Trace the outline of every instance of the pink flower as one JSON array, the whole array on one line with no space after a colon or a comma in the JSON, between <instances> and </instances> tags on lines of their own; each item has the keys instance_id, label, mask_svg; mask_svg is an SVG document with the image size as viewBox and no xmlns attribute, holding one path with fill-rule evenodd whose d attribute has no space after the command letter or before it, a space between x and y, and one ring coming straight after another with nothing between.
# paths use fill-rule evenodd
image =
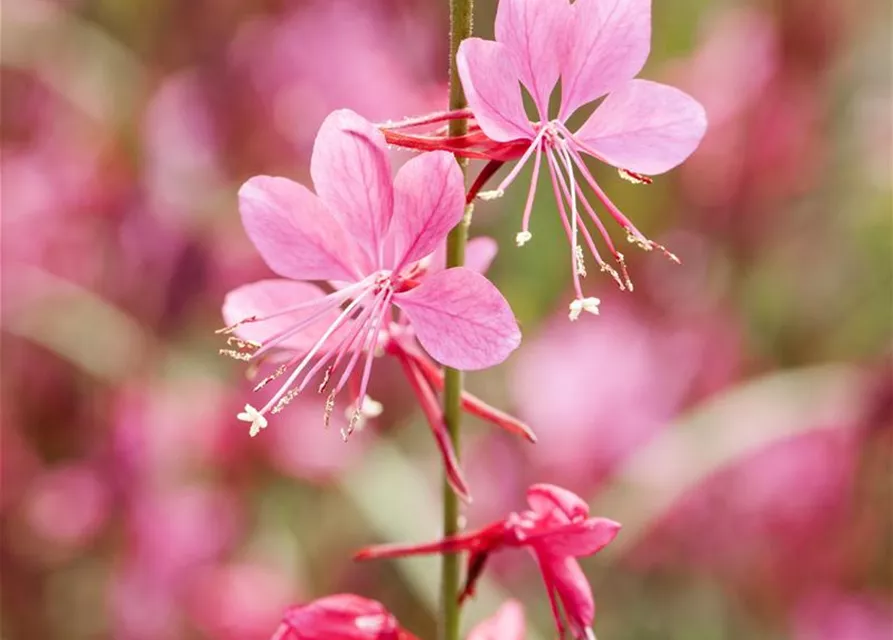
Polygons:
<instances>
[{"instance_id":1,"label":"pink flower","mask_svg":"<svg viewBox=\"0 0 893 640\"><path fill-rule=\"evenodd\" d=\"M596 612L591 590L576 558L596 553L613 540L621 525L606 518L590 518L587 504L575 494L554 485L540 484L528 488L527 497L530 510L509 514L506 518L479 529L430 543L417 545L383 545L362 550L356 555L357 559L396 557L421 554L469 552L466 581L460 600L473 594L475 584L491 552L507 547L527 548L538 562L546 586L559 634L563 634L564 626L559 613L559 601L574 638L593 638L591 627Z\"/></svg>"},{"instance_id":2,"label":"pink flower","mask_svg":"<svg viewBox=\"0 0 893 640\"><path fill-rule=\"evenodd\" d=\"M520 603L514 600L509 600L502 605L493 616L474 627L468 636L466 640L525 640L525 625L523 609Z\"/></svg>"},{"instance_id":3,"label":"pink flower","mask_svg":"<svg viewBox=\"0 0 893 640\"><path fill-rule=\"evenodd\" d=\"M617 168L622 177L636 183L651 183L647 175L662 174L684 161L698 145L706 130L706 115L700 103L676 88L636 78L649 54L651 21L650 0L578 0L574 3L558 0L501 0L495 24L496 42L471 37L461 43L456 61L471 112L450 112L384 126L390 142L418 149L446 148L465 155L492 160L471 189L472 196L505 160L520 158L514 168L493 192L479 194L484 198L499 197L533 158L533 175L516 243L521 247L532 238L529 225L540 166L544 155L571 251L575 298L569 306L572 321L584 311L598 313L599 299L583 296L580 279L586 275L584 244L602 269L612 275L622 289L632 289L622 254L616 249L603 224L584 195L578 173L626 234L630 242L646 250L661 249L676 262L677 258L639 232L606 195L584 163L583 153ZM397 130L472 115L475 121L468 135L456 139L400 134ZM620 268L620 273L602 259L581 212L580 206L600 234ZM573 112L604 96L604 101L575 133L566 124ZM536 106L538 121L528 121L519 83L530 93ZM560 103L556 118L549 114L549 99L561 79Z\"/></svg>"},{"instance_id":4,"label":"pink flower","mask_svg":"<svg viewBox=\"0 0 893 640\"><path fill-rule=\"evenodd\" d=\"M280 625L270 640L415 640L414 636L402 629L394 616L379 602L351 594L338 594L319 599L306 605L294 606L287 611Z\"/></svg>"},{"instance_id":5,"label":"pink flower","mask_svg":"<svg viewBox=\"0 0 893 640\"><path fill-rule=\"evenodd\" d=\"M423 347L440 363L462 369L480 369L502 362L520 343L520 332L506 300L488 280L468 268L429 271L421 261L440 245L451 228L461 220L464 209L464 187L461 173L451 155L441 152L425 154L408 161L393 180L383 135L351 110L331 113L318 132L310 167L317 195L289 179L260 176L251 179L240 189L240 208L246 231L269 266L286 279L261 281L235 289L227 296L223 311L237 349L227 353L241 359L257 363L275 348L290 355L256 389L287 373L286 381L260 410L248 405L238 418L251 423L251 436L267 425L267 413L277 413L316 377L320 393L333 382L327 403L327 416L331 413L336 398L356 370L360 373L353 404L355 411L346 436L363 416L373 357L392 320L395 304ZM328 280L336 290L327 294L307 280Z\"/></svg>"}]
</instances>

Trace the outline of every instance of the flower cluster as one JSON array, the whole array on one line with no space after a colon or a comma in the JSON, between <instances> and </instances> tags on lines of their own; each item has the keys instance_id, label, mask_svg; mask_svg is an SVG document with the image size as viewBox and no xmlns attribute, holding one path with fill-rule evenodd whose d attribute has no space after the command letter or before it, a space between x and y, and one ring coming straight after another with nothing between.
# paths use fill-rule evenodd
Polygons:
<instances>
[{"instance_id":1,"label":"flower cluster","mask_svg":"<svg viewBox=\"0 0 893 640\"><path fill-rule=\"evenodd\" d=\"M569 319L599 312L599 299L583 294L581 279L587 275L585 246L600 267L626 291L634 288L623 259L582 188L585 183L634 244L675 256L640 233L606 195L583 160L585 154L617 168L622 177L641 184L681 163L695 148L707 127L703 109L691 97L671 87L635 78L649 54L651 0L502 0L497 13L495 43L472 37L462 42L455 62L470 108L376 126L351 110L334 111L325 119L315 139L310 166L313 190L283 177L256 176L238 191L244 229L269 267L281 277L238 287L227 295L223 310L228 346L220 352L269 371L253 389L277 388L259 408L247 403L239 416L256 436L297 396L311 386L327 397L322 422L329 425L341 392L349 396L348 422L341 430L344 440L383 409L368 393L374 359L387 354L397 359L432 429L451 487L463 498L471 500L436 394L444 388L443 366L461 370L483 369L502 363L520 344L521 334L508 302L482 274L495 252L492 241L480 237L470 245L468 266L446 268L445 243L450 230L469 221L474 199L500 197L530 161L533 175L516 240L518 247L531 241L530 221L540 167L545 161L570 249L575 296L569 306ZM553 485L533 485L527 493L529 507L483 528L424 545L375 547L359 552L358 559L430 553L468 552L466 583L458 599L470 596L490 554L504 548L525 548L533 554L542 574L559 633L593 639L594 598L576 558L595 553L616 537L620 524L591 516L584 500ZM379 603L344 593L289 610L274 638L408 640L412 638ZM471 638L521 638L524 618L513 602L472 634ZM466 393L461 399L462 409L534 442L529 426ZM463 173L454 158L464 156L489 160L466 193ZM459 118L471 122L468 135L452 136L443 128L420 134L407 131ZM387 144L423 151L392 175ZM579 108L607 95L583 126L572 132L567 121ZM493 191L483 191L486 182L510 159L517 163ZM617 267L602 259L589 228L597 228ZM536 114L532 121L526 113L519 84L532 96ZM561 80L558 113L550 114L550 97Z\"/></svg>"}]
</instances>

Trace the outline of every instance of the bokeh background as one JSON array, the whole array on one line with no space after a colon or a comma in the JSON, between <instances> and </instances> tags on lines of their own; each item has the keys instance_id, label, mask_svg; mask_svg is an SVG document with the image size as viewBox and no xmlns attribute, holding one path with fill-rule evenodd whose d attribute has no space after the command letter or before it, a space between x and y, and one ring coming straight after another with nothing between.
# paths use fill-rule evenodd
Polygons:
<instances>
[{"instance_id":1,"label":"bokeh background","mask_svg":"<svg viewBox=\"0 0 893 640\"><path fill-rule=\"evenodd\" d=\"M250 394L243 364L218 356L221 301L229 288L270 275L241 229L235 195L242 180L266 172L305 181L315 129L330 110L349 106L372 120L414 115L445 107L447 12L445 0L6 0L2 14L2 476L0 511L3 639L244 639L269 637L286 605L346 590L381 600L419 636L433 637L438 565L433 558L355 565L348 556L365 543L433 539L439 530L439 458L400 371L385 359L377 363L372 393L386 412L348 443L322 425L322 404L312 397L294 403L255 440L234 417ZM681 86L706 105L711 125L702 146L686 164L648 186L633 186L598 168L598 179L641 229L679 254L682 266L630 249L626 253L637 291L621 294L607 277L589 277L588 290L602 298L602 315L567 323L570 269L550 190L541 188L534 215L535 240L520 250L513 243L525 189L477 207L472 234L494 236L502 247L490 273L512 304L524 329L525 343L503 366L467 378L475 393L529 421L541 438L535 447L470 420L463 434L463 462L476 499L465 515L472 526L523 507L523 488L535 481L557 482L586 496L595 511L626 525L612 548L583 562L598 600L597 634L607 640L686 639L889 640L893 635L891 298L891 15L885 0L680 0L655 3L653 53L642 75ZM554 637L547 601L533 563L520 551L495 558L465 623L485 618L509 595L525 602L531 639ZM495 2L478 0L477 34L491 36Z\"/></svg>"}]
</instances>

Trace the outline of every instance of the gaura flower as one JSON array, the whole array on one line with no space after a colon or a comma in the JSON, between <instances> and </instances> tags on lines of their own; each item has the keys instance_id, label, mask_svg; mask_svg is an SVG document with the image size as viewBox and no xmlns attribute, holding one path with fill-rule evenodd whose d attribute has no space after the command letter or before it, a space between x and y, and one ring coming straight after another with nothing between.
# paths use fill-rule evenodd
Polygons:
<instances>
[{"instance_id":1,"label":"gaura flower","mask_svg":"<svg viewBox=\"0 0 893 640\"><path fill-rule=\"evenodd\" d=\"M703 106L682 91L662 84L634 78L646 61L650 49L651 0L510 0L500 0L495 25L496 42L473 37L462 41L457 54L458 71L470 106L468 112L450 112L384 126L389 142L419 149L442 148L491 161L471 189L473 195L504 161L518 158L516 165L494 191L479 194L484 198L500 197L527 163L533 159L533 174L516 243L521 247L531 239L530 220L539 172L544 156L569 244L576 297L570 304L570 319L576 319L584 311L597 314L599 301L583 294L580 279L586 275L584 243L602 271L608 272L622 289L633 289L623 258L583 191L578 174L617 223L624 229L630 242L646 250L660 249L676 262L678 258L644 236L607 196L583 161L584 153L618 169L622 177L637 183L651 183L647 176L663 173L680 164L696 149L707 128ZM404 135L396 130L471 115L476 120L468 135L457 139ZM585 123L573 133L566 123L578 108L606 96ZM619 266L620 272L602 259L585 219L594 225ZM520 83L532 97L539 120L531 122L525 112ZM557 114L549 114L549 100L560 79L561 85Z\"/></svg>"},{"instance_id":2,"label":"gaura flower","mask_svg":"<svg viewBox=\"0 0 893 640\"><path fill-rule=\"evenodd\" d=\"M559 610L559 601L573 638L595 638L591 628L595 613L595 605L591 590L576 558L596 553L613 540L621 525L609 519L589 517L588 505L575 494L554 485L540 484L531 486L526 493L530 510L509 514L506 518L474 531L460 534L431 543L414 545L382 545L361 550L355 557L360 560L437 553L468 552L466 583L459 597L461 601L470 596L490 554L503 548L526 548L535 558L542 574L559 634L563 636L565 629Z\"/></svg>"},{"instance_id":3,"label":"gaura flower","mask_svg":"<svg viewBox=\"0 0 893 640\"><path fill-rule=\"evenodd\" d=\"M261 381L256 390L287 374L286 380L260 410L248 404L238 418L251 424L251 436L268 426L268 414L279 412L316 378L320 393L332 385L326 407L326 422L334 407L336 395L350 382L354 385L354 410L346 436L372 407L366 393L374 355L388 342L392 325L403 326L439 363L468 371L501 363L520 343L520 331L506 300L486 278L469 268L431 269L432 255L464 214L464 186L460 169L446 152L428 153L406 162L393 180L383 135L357 114L343 109L328 116L318 133L311 160L311 173L317 194L288 179L263 176L251 178L240 190L240 209L246 231L269 266L286 279L262 281L237 288L228 294L223 309L232 348L222 352L253 364L272 357L278 366L273 374ZM335 291L327 294L307 280L328 280Z\"/></svg>"},{"instance_id":4,"label":"gaura flower","mask_svg":"<svg viewBox=\"0 0 893 640\"><path fill-rule=\"evenodd\" d=\"M294 606L286 612L280 625L270 640L416 640L415 636L401 628L395 617L379 602L351 594L338 594L322 598L305 605Z\"/></svg>"},{"instance_id":5,"label":"gaura flower","mask_svg":"<svg viewBox=\"0 0 893 640\"><path fill-rule=\"evenodd\" d=\"M282 621L271 640L417 640L411 633L401 628L395 617L380 602L351 594L338 594L319 599L308 604L291 607L285 614ZM524 640L525 625L522 605L516 601L510 600L505 602L493 616L477 625L468 635L467 640Z\"/></svg>"}]
</instances>

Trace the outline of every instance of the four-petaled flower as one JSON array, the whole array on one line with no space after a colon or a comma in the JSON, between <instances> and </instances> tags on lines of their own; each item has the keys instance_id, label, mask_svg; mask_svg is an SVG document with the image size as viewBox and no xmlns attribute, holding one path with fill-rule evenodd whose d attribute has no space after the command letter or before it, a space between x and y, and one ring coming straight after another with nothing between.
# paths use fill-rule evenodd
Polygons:
<instances>
[{"instance_id":1,"label":"four-petaled flower","mask_svg":"<svg viewBox=\"0 0 893 640\"><path fill-rule=\"evenodd\" d=\"M319 599L305 605L294 606L287 610L279 627L270 640L416 640L415 636L401 628L395 617L379 602L351 594L337 594Z\"/></svg>"},{"instance_id":2,"label":"four-petaled flower","mask_svg":"<svg viewBox=\"0 0 893 640\"><path fill-rule=\"evenodd\" d=\"M575 638L594 638L591 628L595 613L594 599L590 588L576 558L596 553L613 540L621 525L609 519L589 517L588 505L575 494L554 485L540 484L529 487L527 494L529 510L510 514L506 518L474 531L460 534L431 543L414 545L382 545L362 550L356 555L357 559L383 558L436 553L468 552L466 583L459 600L470 596L490 554L505 547L527 548L538 561L560 636L564 634L564 626L559 611L559 601L567 620L569 629Z\"/></svg>"},{"instance_id":3,"label":"four-petaled flower","mask_svg":"<svg viewBox=\"0 0 893 640\"><path fill-rule=\"evenodd\" d=\"M598 313L598 299L584 296L580 279L586 276L585 246L603 271L611 275L622 289L633 289L624 260L580 185L579 174L614 220L622 227L631 243L646 250L659 249L676 262L674 254L645 237L606 195L584 162L584 154L617 168L622 178L637 183L651 183L649 176L666 172L684 161L697 147L707 128L703 106L682 91L659 83L634 78L646 61L650 50L651 0L500 0L495 25L496 42L473 37L462 41L457 54L458 70L470 109L441 113L381 126L391 143L416 149L448 149L459 155L490 160L468 194L487 199L501 196L527 163L533 159L532 177L516 242L519 247L531 240L530 221L539 173L544 156L569 245L575 295L568 312L573 321L583 312ZM398 131L470 115L474 120L468 135L457 138L407 134ZM503 162L514 159L519 161L494 191L477 193ZM566 122L578 109L606 96L584 124L572 133ZM586 218L598 231L620 270L601 258ZM527 119L520 83L532 97L538 120ZM558 110L550 113L550 99L560 81Z\"/></svg>"},{"instance_id":4,"label":"four-petaled flower","mask_svg":"<svg viewBox=\"0 0 893 640\"><path fill-rule=\"evenodd\" d=\"M238 418L251 423L251 436L266 426L268 413L276 413L317 377L321 393L334 381L326 406L327 423L337 395L350 380L355 383L354 411L344 437L362 420L373 357L385 345L394 316L393 306L399 307L401 320L432 357L445 365L469 371L492 366L504 360L520 343L520 331L506 300L486 278L469 268L427 269L425 263L464 214L464 183L455 159L445 152L428 153L406 162L393 180L383 135L359 115L343 109L328 116L318 133L311 160L311 174L317 194L286 178L260 176L249 179L240 190L240 210L246 231L268 265L287 280L265 280L237 288L226 296L223 312L233 348L222 352L242 360L257 362L276 350L278 368L255 388L259 389L283 375L288 377L261 410L248 405ZM307 281L327 280L335 291L327 294ZM358 382L351 376L359 370Z\"/></svg>"}]
</instances>

